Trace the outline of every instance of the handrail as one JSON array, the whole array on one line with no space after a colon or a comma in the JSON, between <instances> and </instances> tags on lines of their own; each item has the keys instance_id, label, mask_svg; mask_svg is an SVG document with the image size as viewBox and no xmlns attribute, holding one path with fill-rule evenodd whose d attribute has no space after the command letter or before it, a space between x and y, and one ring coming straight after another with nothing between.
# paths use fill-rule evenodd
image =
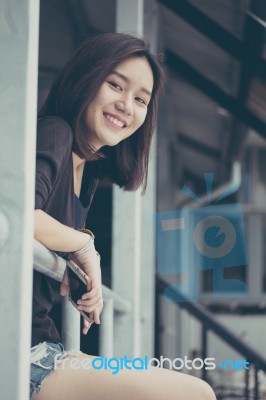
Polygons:
<instances>
[{"instance_id":1,"label":"handrail","mask_svg":"<svg viewBox=\"0 0 266 400\"><path fill-rule=\"evenodd\" d=\"M242 179L241 166L240 162L238 161L234 161L233 163L231 176L230 180L214 190L211 194L212 195L205 195L200 198L200 202L188 200L189 201L182 203L182 208L186 209L189 208L196 208L201 207L210 203L218 199L226 193L228 195L236 192L240 187Z\"/></svg>"},{"instance_id":2,"label":"handrail","mask_svg":"<svg viewBox=\"0 0 266 400\"><path fill-rule=\"evenodd\" d=\"M168 283L161 278L157 276L157 280L156 280L159 291L162 292L167 288L167 292L172 300L177 302L178 306L185 309L202 323L207 326L208 330L211 330L224 341L245 357L249 362L253 364L259 369L261 369L266 373L266 360L250 346L238 337L227 328L222 325L219 321L216 321L209 311L206 310L201 304L193 302L187 297L181 293L174 287L169 287L169 283Z\"/></svg>"},{"instance_id":3,"label":"handrail","mask_svg":"<svg viewBox=\"0 0 266 400\"><path fill-rule=\"evenodd\" d=\"M55 280L61 282L63 277L64 272L66 267L66 260L59 256L55 253L46 248L46 247L36 240L34 240L34 266L33 264L34 269Z\"/></svg>"},{"instance_id":4,"label":"handrail","mask_svg":"<svg viewBox=\"0 0 266 400\"><path fill-rule=\"evenodd\" d=\"M66 266L68 261L59 256L54 252L46 248L46 247L36 240L34 240L34 269L60 282L62 281L63 276ZM122 298L114 292L109 288L102 284L103 297L104 301L108 301L111 299L113 300L114 310L121 313L126 313L130 312L131 308L130 302Z\"/></svg>"}]
</instances>

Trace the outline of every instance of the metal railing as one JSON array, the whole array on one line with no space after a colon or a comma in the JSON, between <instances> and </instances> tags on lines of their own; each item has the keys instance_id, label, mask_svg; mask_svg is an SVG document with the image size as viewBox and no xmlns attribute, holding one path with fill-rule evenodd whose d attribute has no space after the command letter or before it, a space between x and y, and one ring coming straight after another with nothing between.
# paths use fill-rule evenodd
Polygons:
<instances>
[{"instance_id":1,"label":"metal railing","mask_svg":"<svg viewBox=\"0 0 266 400\"><path fill-rule=\"evenodd\" d=\"M254 378L255 382L254 387L254 392L253 396L254 400L259 400L259 388L258 373L261 369L266 374L266 360L255 350L249 345L242 340L226 327L214 318L212 314L203 306L199 303L192 302L190 299L173 287L169 287L169 283L168 283L159 277L158 276L156 282L158 295L164 293L165 289L167 289L167 297L169 296L177 306L185 310L199 321L201 325L201 349L202 359L207 358L208 344L208 332L211 331L215 333L220 339L242 355L244 356L247 362L254 366ZM245 376L245 387L242 399L249 400L250 398L249 382L250 380L250 369L247 369ZM204 367L202 370L202 379L208 380L207 371Z\"/></svg>"},{"instance_id":2,"label":"metal railing","mask_svg":"<svg viewBox=\"0 0 266 400\"><path fill-rule=\"evenodd\" d=\"M123 299L107 287L102 285L103 293L104 307L101 316L100 333L99 331L100 354L106 357L113 357L114 330L114 320L118 314L123 314L130 313L131 309L131 305L127 300ZM61 282L68 261L67 261L35 240L34 243L34 269L60 282ZM67 350L71 348L79 349L80 345L80 316L76 309L71 304L66 297L62 299L62 341L64 346Z\"/></svg>"}]
</instances>

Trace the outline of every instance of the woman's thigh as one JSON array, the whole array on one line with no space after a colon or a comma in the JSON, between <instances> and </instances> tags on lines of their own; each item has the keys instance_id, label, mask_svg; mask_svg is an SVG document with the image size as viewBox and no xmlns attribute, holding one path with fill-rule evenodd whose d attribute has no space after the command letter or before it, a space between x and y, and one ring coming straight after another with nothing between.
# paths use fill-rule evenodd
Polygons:
<instances>
[{"instance_id":1,"label":"woman's thigh","mask_svg":"<svg viewBox=\"0 0 266 400\"><path fill-rule=\"evenodd\" d=\"M98 370L79 367L86 360L91 360L95 357L82 354L78 356L67 357L62 363L57 365L55 371L44 380L41 390L33 396L33 400L122 400L209 400L215 400L215 396L210 386L203 381L188 375L161 368L151 368L147 370L122 370L113 375L111 370ZM74 357L76 361L71 361Z\"/></svg>"}]
</instances>

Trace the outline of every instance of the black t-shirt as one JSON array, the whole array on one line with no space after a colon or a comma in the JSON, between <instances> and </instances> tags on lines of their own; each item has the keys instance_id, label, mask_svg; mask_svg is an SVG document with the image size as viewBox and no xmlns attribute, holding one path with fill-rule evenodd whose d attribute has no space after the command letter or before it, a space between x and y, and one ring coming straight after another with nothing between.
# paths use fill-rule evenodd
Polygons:
<instances>
[{"instance_id":1,"label":"black t-shirt","mask_svg":"<svg viewBox=\"0 0 266 400\"><path fill-rule=\"evenodd\" d=\"M84 226L88 210L91 204L98 183L99 169L99 163L95 162L86 162L84 170L81 191L80 202L78 205L74 190L72 150L73 136L70 126L63 119L56 117L45 117L38 120L37 131L35 209L41 209L54 218L63 224L76 229ZM32 346L44 341L59 341L60 337L53 321L48 315L53 305L54 296L55 292L59 292L60 284L48 277L34 270L33 283L32 328ZM57 253L65 258L68 256L61 253ZM82 205L84 212L78 208Z\"/></svg>"}]
</instances>

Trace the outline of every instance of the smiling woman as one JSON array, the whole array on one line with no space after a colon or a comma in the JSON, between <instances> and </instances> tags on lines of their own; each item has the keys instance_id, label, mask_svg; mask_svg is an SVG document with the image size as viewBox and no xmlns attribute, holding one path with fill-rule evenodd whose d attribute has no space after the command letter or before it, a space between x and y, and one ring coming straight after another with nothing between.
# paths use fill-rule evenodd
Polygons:
<instances>
[{"instance_id":1,"label":"smiling woman","mask_svg":"<svg viewBox=\"0 0 266 400\"><path fill-rule=\"evenodd\" d=\"M135 190L142 185L143 193L146 189L149 154L152 135L155 125L157 115L158 97L163 87L163 76L161 67L149 50L148 44L141 39L129 35L108 33L96 36L84 42L66 65L59 73L51 89L47 100L39 113L39 117L52 116L60 117L70 125L73 135L73 150L81 159L89 161L104 158L101 167L101 173L113 182L126 190ZM94 129L86 123L87 110L95 125L99 110L95 108L95 119L90 106L100 95L100 90L106 104L101 104L102 110L114 115L118 116L128 124L134 119L135 127L135 118L136 106L130 110L134 115L130 117L126 115L129 107L133 107L133 94L134 96L134 105L140 104L146 112L143 123L135 130L134 135L130 135L111 148L102 148L100 152L95 148L91 138L97 140ZM103 90L106 85L110 87L109 98L106 98L107 92ZM116 104L108 105L112 97ZM127 127L122 129L128 132L131 130ZM123 112L123 107L127 108Z\"/></svg>"},{"instance_id":2,"label":"smiling woman","mask_svg":"<svg viewBox=\"0 0 266 400\"><path fill-rule=\"evenodd\" d=\"M111 146L116 146L120 141L129 137L141 127L146 117L150 98L153 86L153 75L151 67L145 57L132 57L117 65L116 70L111 73L102 84L96 96L88 106L85 113L85 123L88 129L88 135L91 145L97 150L106 145Z\"/></svg>"},{"instance_id":3,"label":"smiling woman","mask_svg":"<svg viewBox=\"0 0 266 400\"><path fill-rule=\"evenodd\" d=\"M87 292L77 302L79 311L85 312L83 320L83 334L87 334L92 322L99 324L103 305L101 279L100 258L94 247L94 236L91 231L84 229L87 213L100 179L108 179L126 190L135 190L141 186L144 192L146 187L149 154L152 135L156 121L158 98L163 82L162 69L143 40L129 35L116 33L99 35L86 41L78 50L59 74L39 115L37 131L36 181L35 202L35 239L64 257L74 260L82 270L87 283ZM47 315L53 306L54 291L58 291L50 279L34 270L32 324L31 372L31 398L35 400L61 400L110 399L123 400L144 399L215 400L213 392L206 383L195 378L168 370L152 368L145 371L122 371L114 376L107 370L96 371L79 368L71 368L71 363L62 362L74 357L78 361L95 358L80 352L65 352L53 320ZM68 278L66 272L60 287L61 296L69 293Z\"/></svg>"}]
</instances>

